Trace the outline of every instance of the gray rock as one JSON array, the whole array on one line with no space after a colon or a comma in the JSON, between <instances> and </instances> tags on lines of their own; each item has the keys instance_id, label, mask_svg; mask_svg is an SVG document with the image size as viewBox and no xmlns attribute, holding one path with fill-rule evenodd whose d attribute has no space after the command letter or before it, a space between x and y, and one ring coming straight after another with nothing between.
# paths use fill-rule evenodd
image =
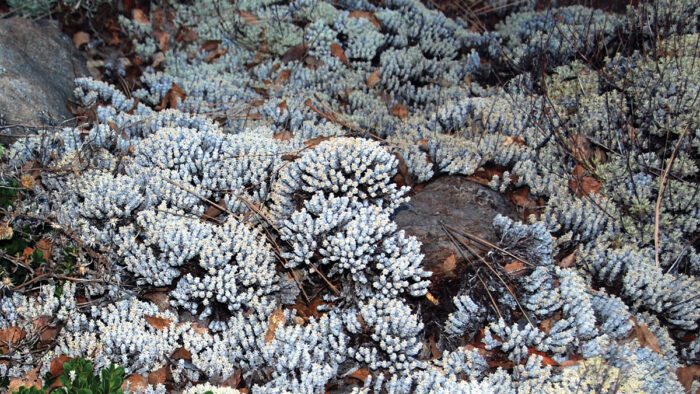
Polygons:
<instances>
[{"instance_id":1,"label":"gray rock","mask_svg":"<svg viewBox=\"0 0 700 394\"><path fill-rule=\"evenodd\" d=\"M423 244L424 262L425 268L440 272L438 267L453 253L459 262L463 259L457 248L443 229L442 225L470 233L495 244L498 240L492 226L493 218L498 214L516 218L517 213L514 207L504 199L502 195L486 187L468 180L461 176L442 176L426 185L423 190L413 196L408 204L400 208L394 217L399 229L405 230L407 234L416 236ZM469 246L482 252L490 248L472 242ZM471 258L470 253L464 253Z\"/></svg>"},{"instance_id":2,"label":"gray rock","mask_svg":"<svg viewBox=\"0 0 700 394\"><path fill-rule=\"evenodd\" d=\"M8 143L39 128L60 125L70 119L72 115L66 106L73 95L73 81L76 77L88 75L85 61L75 48L71 40L60 31L55 22L49 21L35 21L17 18L0 19L0 142Z\"/></svg>"}]
</instances>

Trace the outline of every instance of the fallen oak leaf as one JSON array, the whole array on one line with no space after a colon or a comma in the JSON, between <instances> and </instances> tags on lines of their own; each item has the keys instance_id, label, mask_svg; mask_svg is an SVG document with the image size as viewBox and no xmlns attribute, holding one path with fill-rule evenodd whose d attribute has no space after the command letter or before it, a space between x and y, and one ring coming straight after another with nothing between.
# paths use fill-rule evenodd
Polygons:
<instances>
[{"instance_id":1,"label":"fallen oak leaf","mask_svg":"<svg viewBox=\"0 0 700 394\"><path fill-rule=\"evenodd\" d=\"M504 270L510 274L516 276L517 276L523 273L524 268L524 264L522 262L516 261L512 261L514 262L509 263L504 266Z\"/></svg>"}]
</instances>

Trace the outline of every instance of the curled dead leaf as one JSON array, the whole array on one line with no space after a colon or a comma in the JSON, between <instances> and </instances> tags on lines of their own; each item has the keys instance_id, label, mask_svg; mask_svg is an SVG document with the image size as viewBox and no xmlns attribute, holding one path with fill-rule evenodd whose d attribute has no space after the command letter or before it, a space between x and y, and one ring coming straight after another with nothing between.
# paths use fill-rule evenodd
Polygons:
<instances>
[{"instance_id":1,"label":"curled dead leaf","mask_svg":"<svg viewBox=\"0 0 700 394\"><path fill-rule=\"evenodd\" d=\"M645 324L638 324L635 318L631 318L635 324L631 332L631 338L635 338L639 341L640 345L648 348L660 354L664 354L661 349L658 342L658 338L649 329Z\"/></svg>"},{"instance_id":2,"label":"curled dead leaf","mask_svg":"<svg viewBox=\"0 0 700 394\"><path fill-rule=\"evenodd\" d=\"M269 324L268 329L265 335L265 343L270 343L275 338L275 334L278 327L280 323L284 325L285 319L283 310L279 306L271 315L269 319Z\"/></svg>"},{"instance_id":3,"label":"curled dead leaf","mask_svg":"<svg viewBox=\"0 0 700 394\"><path fill-rule=\"evenodd\" d=\"M171 356L174 359L176 359L191 360L191 354L186 348L182 347L181 347L177 349L176 349Z\"/></svg>"},{"instance_id":4,"label":"curled dead leaf","mask_svg":"<svg viewBox=\"0 0 700 394\"><path fill-rule=\"evenodd\" d=\"M283 141L287 141L293 138L294 136L292 132L288 130L285 130L281 132L274 135L273 134L273 139Z\"/></svg>"},{"instance_id":5,"label":"curled dead leaf","mask_svg":"<svg viewBox=\"0 0 700 394\"><path fill-rule=\"evenodd\" d=\"M441 269L445 276L454 276L454 271L456 267L457 259L454 253L453 253L444 260L441 266Z\"/></svg>"}]
</instances>

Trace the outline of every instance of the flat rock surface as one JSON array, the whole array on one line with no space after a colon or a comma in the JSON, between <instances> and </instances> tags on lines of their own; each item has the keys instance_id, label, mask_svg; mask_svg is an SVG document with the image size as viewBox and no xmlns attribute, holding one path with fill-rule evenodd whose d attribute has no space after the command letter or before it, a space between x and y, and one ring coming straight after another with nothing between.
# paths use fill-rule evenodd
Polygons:
<instances>
[{"instance_id":1,"label":"flat rock surface","mask_svg":"<svg viewBox=\"0 0 700 394\"><path fill-rule=\"evenodd\" d=\"M78 53L71 40L60 31L55 22L47 21L35 21L17 18L0 19L0 142L7 143L20 136L37 128L59 125L72 116L66 105L73 96L73 81L76 77L88 75L85 61Z\"/></svg>"},{"instance_id":2,"label":"flat rock surface","mask_svg":"<svg viewBox=\"0 0 700 394\"><path fill-rule=\"evenodd\" d=\"M472 234L495 244L498 240L492 226L493 218L498 214L516 218L517 214L513 205L506 201L501 194L487 187L468 180L461 176L442 176L427 184L422 191L411 197L410 202L401 208L394 218L399 228L405 230L407 234L416 236L423 244L424 266L429 269L441 264L453 253L458 260L463 260L459 251L448 235L443 229L442 225ZM473 242L469 245L480 252L488 248Z\"/></svg>"}]
</instances>

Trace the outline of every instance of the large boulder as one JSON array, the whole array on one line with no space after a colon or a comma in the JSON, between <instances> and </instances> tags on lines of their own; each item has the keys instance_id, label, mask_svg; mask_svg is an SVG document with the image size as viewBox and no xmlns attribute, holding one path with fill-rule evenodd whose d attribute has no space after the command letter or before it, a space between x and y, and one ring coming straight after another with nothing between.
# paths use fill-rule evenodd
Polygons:
<instances>
[{"instance_id":1,"label":"large boulder","mask_svg":"<svg viewBox=\"0 0 700 394\"><path fill-rule=\"evenodd\" d=\"M54 21L35 21L17 18L0 19L0 142L8 143L39 128L59 126L71 119L72 115L67 108L68 99L72 98L73 82L76 77L88 75L85 60L78 53L70 39L64 35Z\"/></svg>"},{"instance_id":2,"label":"large boulder","mask_svg":"<svg viewBox=\"0 0 700 394\"><path fill-rule=\"evenodd\" d=\"M474 235L493 244L499 242L492 225L493 218L498 214L514 218L518 216L514 206L505 200L501 194L487 187L471 181L462 176L441 176L428 183L420 192L410 198L410 202L399 209L394 218L399 228L405 230L408 234L416 236L423 243L424 263L425 267L436 272L441 272L443 262L453 254L456 262L463 261L462 254L445 230L445 228L451 228ZM484 252L490 248L475 242L469 244L475 251ZM467 250L462 250L466 255L475 259Z\"/></svg>"}]
</instances>

